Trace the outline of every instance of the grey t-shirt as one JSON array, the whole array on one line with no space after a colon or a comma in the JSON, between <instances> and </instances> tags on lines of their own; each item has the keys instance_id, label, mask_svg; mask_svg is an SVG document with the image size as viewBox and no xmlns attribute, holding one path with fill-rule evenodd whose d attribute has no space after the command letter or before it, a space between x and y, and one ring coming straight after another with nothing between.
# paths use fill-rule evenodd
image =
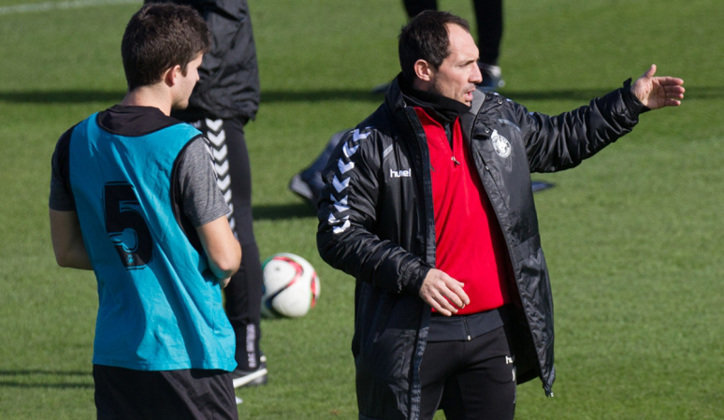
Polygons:
<instances>
[{"instance_id":1,"label":"grey t-shirt","mask_svg":"<svg viewBox=\"0 0 724 420\"><path fill-rule=\"evenodd\" d=\"M218 185L210 152L203 137L198 137L188 145L179 158L176 175L180 186L182 201L182 209L194 227L198 227L230 213L230 210Z\"/></svg>"}]
</instances>

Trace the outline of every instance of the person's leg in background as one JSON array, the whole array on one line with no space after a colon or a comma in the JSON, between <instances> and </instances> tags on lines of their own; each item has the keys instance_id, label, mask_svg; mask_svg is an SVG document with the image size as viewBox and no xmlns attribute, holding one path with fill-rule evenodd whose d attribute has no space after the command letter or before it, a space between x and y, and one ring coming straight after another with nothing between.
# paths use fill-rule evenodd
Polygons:
<instances>
[{"instance_id":1,"label":"person's leg in background","mask_svg":"<svg viewBox=\"0 0 724 420\"><path fill-rule=\"evenodd\" d=\"M329 139L325 148L319 156L308 166L298 173L293 176L289 183L289 189L304 199L316 210L316 204L320 197L324 183L322 176L323 171L327 165L328 161L334 150L348 130L343 130L336 133Z\"/></svg>"},{"instance_id":2,"label":"person's leg in background","mask_svg":"<svg viewBox=\"0 0 724 420\"><path fill-rule=\"evenodd\" d=\"M479 50L479 65L483 74L483 87L492 90L503 87L505 83L502 79L502 73L498 63L498 59L500 54L500 47L503 31L503 9L502 0L474 0L473 3L476 19L477 37L477 42Z\"/></svg>"},{"instance_id":3,"label":"person's leg in background","mask_svg":"<svg viewBox=\"0 0 724 420\"><path fill-rule=\"evenodd\" d=\"M244 122L238 119L216 120L203 120L199 128L203 131L209 141L215 163L219 185L231 209L230 224L241 244L242 250L242 260L240 269L232 278L229 285L224 289L226 312L237 336L236 357L238 365L233 374L235 387L247 385L258 385L266 383L267 379L266 363L260 349L260 312L263 280L260 255L254 234L251 199L252 187L250 163L244 135Z\"/></svg>"},{"instance_id":4,"label":"person's leg in background","mask_svg":"<svg viewBox=\"0 0 724 420\"><path fill-rule=\"evenodd\" d=\"M425 10L437 10L437 0L403 0L403 4L408 17L410 19Z\"/></svg>"}]
</instances>

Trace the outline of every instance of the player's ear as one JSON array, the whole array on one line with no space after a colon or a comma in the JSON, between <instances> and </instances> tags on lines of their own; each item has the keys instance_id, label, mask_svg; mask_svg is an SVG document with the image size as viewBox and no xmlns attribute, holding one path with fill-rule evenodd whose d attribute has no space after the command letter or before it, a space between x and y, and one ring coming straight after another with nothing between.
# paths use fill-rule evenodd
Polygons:
<instances>
[{"instance_id":1,"label":"player's ear","mask_svg":"<svg viewBox=\"0 0 724 420\"><path fill-rule=\"evenodd\" d=\"M181 76L182 70L180 65L176 65L166 70L163 74L162 79L165 84L170 87L175 86L177 78Z\"/></svg>"},{"instance_id":2,"label":"player's ear","mask_svg":"<svg viewBox=\"0 0 724 420\"><path fill-rule=\"evenodd\" d=\"M427 82L431 81L434 74L434 68L430 63L423 59L418 59L414 64L413 68L417 77L421 80Z\"/></svg>"}]
</instances>

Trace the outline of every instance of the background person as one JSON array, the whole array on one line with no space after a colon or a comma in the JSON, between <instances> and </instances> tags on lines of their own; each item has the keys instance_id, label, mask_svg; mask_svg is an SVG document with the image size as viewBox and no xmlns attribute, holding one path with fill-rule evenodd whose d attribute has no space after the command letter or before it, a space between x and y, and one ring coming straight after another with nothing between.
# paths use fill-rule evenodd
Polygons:
<instances>
[{"instance_id":1,"label":"background person","mask_svg":"<svg viewBox=\"0 0 724 420\"><path fill-rule=\"evenodd\" d=\"M266 384L267 380L266 360L260 349L261 327L261 303L263 279L259 252L253 229L251 166L243 127L256 116L260 100L260 89L256 51L249 8L246 0L174 0L175 3L190 5L200 13L208 25L212 39L210 50L205 56L199 71L200 79L193 91L187 109L174 111L173 116L190 123L203 132L213 155L219 185L232 211L229 217L230 224L244 251L241 267L225 290L226 311L236 335L236 360L238 365L233 375L235 387Z\"/></svg>"},{"instance_id":2,"label":"background person","mask_svg":"<svg viewBox=\"0 0 724 420\"><path fill-rule=\"evenodd\" d=\"M209 156L200 131L169 116L172 109L185 107L198 77L198 69L210 40L204 20L190 7L167 4L145 6L132 17L123 36L122 55L129 90L121 103L87 118L61 135L53 155L49 210L52 243L59 266L94 270L97 279L99 300L93 359L96 410L99 418L238 418L231 373L236 366L234 358L235 335L223 311L221 289L240 265L241 249L225 217L229 210L217 186Z\"/></svg>"},{"instance_id":3,"label":"background person","mask_svg":"<svg viewBox=\"0 0 724 420\"><path fill-rule=\"evenodd\" d=\"M655 77L655 65L640 78L580 108L554 117L534 112L495 93L486 93L476 88L482 78L477 62L479 53L465 20L446 12L426 11L414 17L401 33L398 46L402 73L394 80L380 108L343 137L324 174L325 186L319 206L318 249L325 262L355 277L355 331L351 347L355 358L357 399L360 419L432 418L438 408L444 409L448 418L504 419L514 417L516 384L539 377L546 393L551 394L555 375L553 351L553 306L548 272L541 246L530 178L530 172L549 172L572 168L627 133L637 124L639 115L646 110L679 105L684 93L681 78Z\"/></svg>"}]
</instances>

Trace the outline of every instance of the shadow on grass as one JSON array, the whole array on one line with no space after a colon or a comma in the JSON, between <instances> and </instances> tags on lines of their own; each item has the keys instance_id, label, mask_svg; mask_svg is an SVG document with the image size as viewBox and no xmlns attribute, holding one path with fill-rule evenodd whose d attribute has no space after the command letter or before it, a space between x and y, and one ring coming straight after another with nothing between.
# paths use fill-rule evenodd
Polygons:
<instances>
[{"instance_id":1,"label":"shadow on grass","mask_svg":"<svg viewBox=\"0 0 724 420\"><path fill-rule=\"evenodd\" d=\"M301 203L272 205L253 205L253 216L254 220L277 220L299 218L316 217L316 210L309 204L299 202Z\"/></svg>"},{"instance_id":2,"label":"shadow on grass","mask_svg":"<svg viewBox=\"0 0 724 420\"><path fill-rule=\"evenodd\" d=\"M21 388L48 388L71 389L76 388L91 389L94 387L92 374L90 371L69 371L55 370L33 369L21 369L19 370L0 370L0 388L4 387Z\"/></svg>"},{"instance_id":3,"label":"shadow on grass","mask_svg":"<svg viewBox=\"0 0 724 420\"><path fill-rule=\"evenodd\" d=\"M79 90L32 90L30 91L0 91L0 102L17 103L30 103L65 104L99 102L107 102L114 103L120 101L126 93L121 91ZM262 103L290 102L315 102L345 100L365 102L380 102L383 95L374 93L369 90L351 89L317 89L319 90L296 91L262 90ZM612 87L596 89L591 88L579 89L526 90L507 89L500 91L504 95L522 103L528 100L578 100L584 103L597 96L602 96L614 88ZM718 99L724 96L724 86L687 86L686 100L709 99Z\"/></svg>"}]
</instances>

